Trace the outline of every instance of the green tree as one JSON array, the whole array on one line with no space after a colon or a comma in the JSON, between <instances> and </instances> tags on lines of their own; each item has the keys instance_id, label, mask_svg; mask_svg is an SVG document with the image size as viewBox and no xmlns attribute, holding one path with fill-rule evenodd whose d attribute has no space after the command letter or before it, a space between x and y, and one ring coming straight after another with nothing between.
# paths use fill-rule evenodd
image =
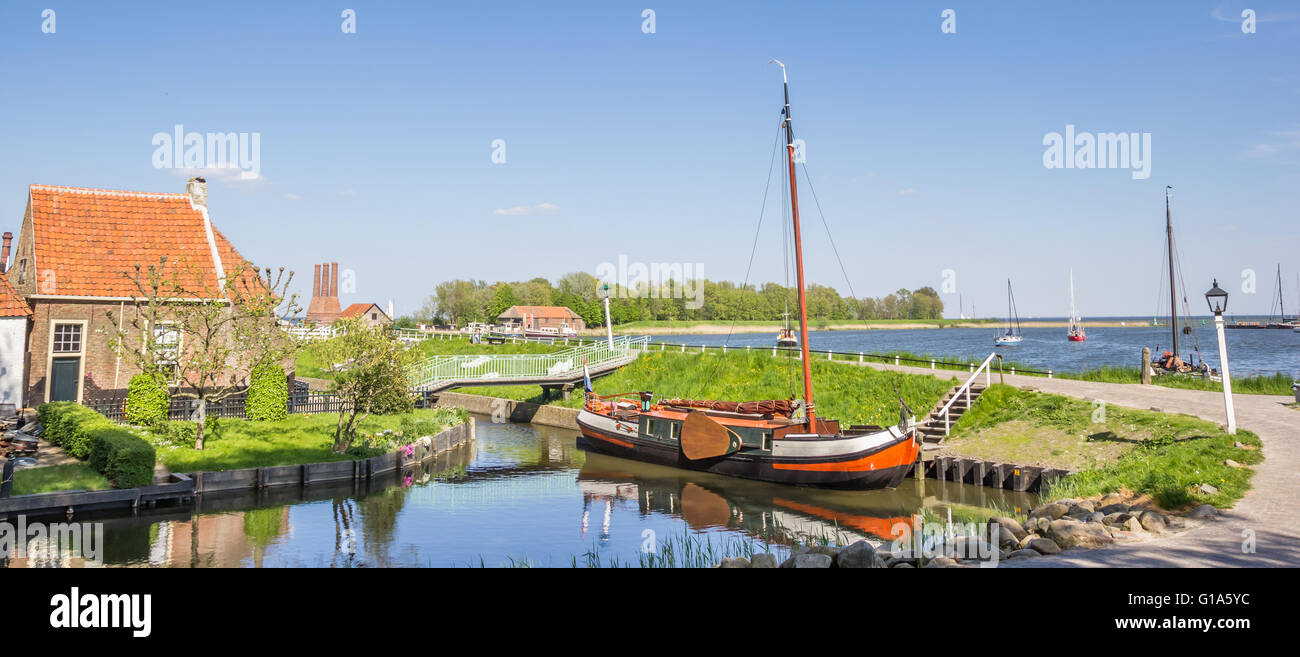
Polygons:
<instances>
[{"instance_id":1,"label":"green tree","mask_svg":"<svg viewBox=\"0 0 1300 657\"><path fill-rule=\"evenodd\" d=\"M320 343L321 361L329 363L333 376L329 391L339 397L340 405L333 445L334 452L342 454L353 444L358 424L371 414L387 414L408 412L412 405L408 369L416 354L416 350L408 350L383 327L368 327L358 319L345 319L335 323L336 336Z\"/></svg>"},{"instance_id":2,"label":"green tree","mask_svg":"<svg viewBox=\"0 0 1300 657\"><path fill-rule=\"evenodd\" d=\"M486 312L487 321L491 322L495 322L498 317L508 309L516 305L520 305L511 285L503 283L498 283L490 304Z\"/></svg>"}]
</instances>

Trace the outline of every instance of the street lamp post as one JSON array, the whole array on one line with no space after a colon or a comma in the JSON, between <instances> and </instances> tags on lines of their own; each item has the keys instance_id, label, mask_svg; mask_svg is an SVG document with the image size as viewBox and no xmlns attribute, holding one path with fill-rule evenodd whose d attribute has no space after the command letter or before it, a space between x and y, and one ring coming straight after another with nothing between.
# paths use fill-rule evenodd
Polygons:
<instances>
[{"instance_id":1,"label":"street lamp post","mask_svg":"<svg viewBox=\"0 0 1300 657\"><path fill-rule=\"evenodd\" d=\"M1219 287L1215 278L1213 286L1205 295L1210 309L1214 313L1218 343L1218 347L1221 367L1220 368L1223 387L1227 420L1227 430L1229 434L1236 434L1235 416L1232 398L1230 373L1226 345L1223 314L1226 309L1228 293Z\"/></svg>"},{"instance_id":2,"label":"street lamp post","mask_svg":"<svg viewBox=\"0 0 1300 657\"><path fill-rule=\"evenodd\" d=\"M599 288L599 292L604 304L605 322L607 330L607 339L609 348L613 350L612 327L612 323L610 317L610 286L606 283Z\"/></svg>"}]
</instances>

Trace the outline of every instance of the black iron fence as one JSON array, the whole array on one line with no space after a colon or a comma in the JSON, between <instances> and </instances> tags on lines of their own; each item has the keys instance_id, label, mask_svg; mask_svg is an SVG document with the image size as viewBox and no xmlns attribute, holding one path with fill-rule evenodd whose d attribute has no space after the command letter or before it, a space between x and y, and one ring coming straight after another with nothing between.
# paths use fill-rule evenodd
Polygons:
<instances>
[{"instance_id":1,"label":"black iron fence","mask_svg":"<svg viewBox=\"0 0 1300 657\"><path fill-rule=\"evenodd\" d=\"M343 400L336 394L325 392L314 392L307 389L305 382L297 381L293 392L289 395L287 411L292 414L322 414L339 413ZM125 422L127 390L103 391L83 401L83 405L104 415L111 420L121 423ZM246 410L247 390L242 390L219 401L207 403L206 412L208 416L223 419L247 419ZM168 413L168 420L194 420L197 412L197 400L184 398L172 398ZM428 392L415 392L414 406L418 409L432 408L436 401L436 395Z\"/></svg>"}]
</instances>

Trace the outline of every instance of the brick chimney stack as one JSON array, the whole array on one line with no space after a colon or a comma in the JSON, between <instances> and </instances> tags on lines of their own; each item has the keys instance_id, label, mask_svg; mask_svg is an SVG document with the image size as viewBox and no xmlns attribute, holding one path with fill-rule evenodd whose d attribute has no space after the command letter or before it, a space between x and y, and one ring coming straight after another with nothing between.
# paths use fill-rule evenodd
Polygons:
<instances>
[{"instance_id":1,"label":"brick chimney stack","mask_svg":"<svg viewBox=\"0 0 1300 657\"><path fill-rule=\"evenodd\" d=\"M194 177L189 180L186 188L192 204L196 208L206 208L206 180L202 177Z\"/></svg>"},{"instance_id":2,"label":"brick chimney stack","mask_svg":"<svg viewBox=\"0 0 1300 657\"><path fill-rule=\"evenodd\" d=\"M0 246L0 274L7 272L13 234L10 232L4 232L2 238L2 246Z\"/></svg>"},{"instance_id":3,"label":"brick chimney stack","mask_svg":"<svg viewBox=\"0 0 1300 657\"><path fill-rule=\"evenodd\" d=\"M314 275L310 298L305 319L318 324L328 325L335 321L341 313L341 307L338 298L338 262L327 262L314 265Z\"/></svg>"}]
</instances>

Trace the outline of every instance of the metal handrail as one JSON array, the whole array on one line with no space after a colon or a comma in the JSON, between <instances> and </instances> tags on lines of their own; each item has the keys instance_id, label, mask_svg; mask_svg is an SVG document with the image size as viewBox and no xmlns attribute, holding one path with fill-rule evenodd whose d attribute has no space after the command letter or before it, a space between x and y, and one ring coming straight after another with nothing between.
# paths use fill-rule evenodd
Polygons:
<instances>
[{"instance_id":1,"label":"metal handrail","mask_svg":"<svg viewBox=\"0 0 1300 657\"><path fill-rule=\"evenodd\" d=\"M557 378L576 376L580 372L585 361L589 368L631 362L646 350L649 340L647 336L638 338L620 337L610 343L601 341L548 354L524 354L496 355L480 354L435 356L416 363L409 370L412 387L418 388L439 382L478 379L492 379L497 380Z\"/></svg>"},{"instance_id":2,"label":"metal handrail","mask_svg":"<svg viewBox=\"0 0 1300 657\"><path fill-rule=\"evenodd\" d=\"M985 374L986 388L991 385L991 374L990 363L999 355L995 352L989 355L961 386L957 389L949 400L937 414L943 417L945 436L950 434L950 409L964 390L967 410L971 405L970 387L982 370Z\"/></svg>"}]
</instances>

